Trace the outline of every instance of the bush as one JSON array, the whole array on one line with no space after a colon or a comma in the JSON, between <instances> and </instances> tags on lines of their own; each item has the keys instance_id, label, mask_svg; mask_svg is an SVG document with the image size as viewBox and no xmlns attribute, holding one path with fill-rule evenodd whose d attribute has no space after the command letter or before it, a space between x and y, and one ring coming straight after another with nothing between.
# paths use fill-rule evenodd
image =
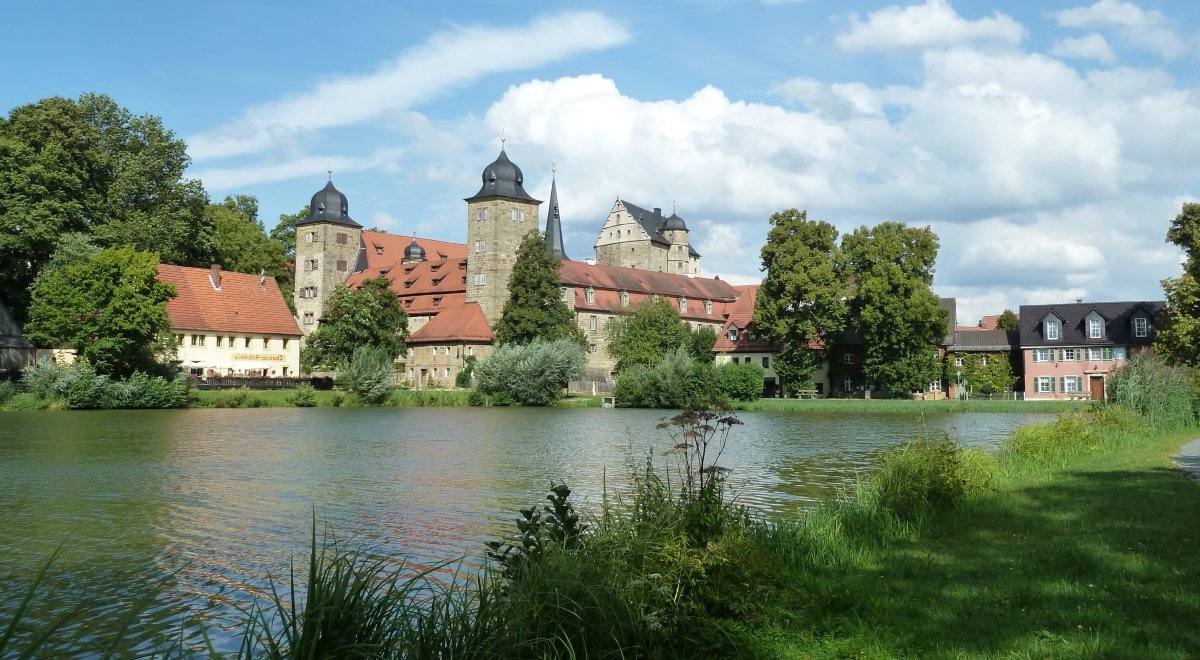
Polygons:
<instances>
[{"instance_id":1,"label":"bush","mask_svg":"<svg viewBox=\"0 0 1200 660\"><path fill-rule=\"evenodd\" d=\"M752 364L737 364L727 363L716 369L716 378L717 390L723 398L734 401L752 401L761 398L763 392L764 372L762 367Z\"/></svg>"},{"instance_id":2,"label":"bush","mask_svg":"<svg viewBox=\"0 0 1200 660\"><path fill-rule=\"evenodd\" d=\"M339 378L349 390L367 404L376 405L383 403L391 392L395 367L392 355L388 349L380 347L361 346L355 349L352 358L342 366Z\"/></svg>"},{"instance_id":3,"label":"bush","mask_svg":"<svg viewBox=\"0 0 1200 660\"><path fill-rule=\"evenodd\" d=\"M683 346L665 355L656 367L634 365L622 371L614 386L614 398L618 407L697 409L723 405L726 399L720 394L717 382L717 372L711 364L696 361Z\"/></svg>"},{"instance_id":4,"label":"bush","mask_svg":"<svg viewBox=\"0 0 1200 660\"><path fill-rule=\"evenodd\" d=\"M124 381L114 380L105 375L97 374L89 364L81 361L71 365L60 365L47 363L26 369L23 380L33 394L43 400L63 399L69 409L104 409L171 408L187 406L189 386L186 376L177 373L172 379L136 372Z\"/></svg>"},{"instance_id":5,"label":"bush","mask_svg":"<svg viewBox=\"0 0 1200 660\"><path fill-rule=\"evenodd\" d=\"M47 400L65 397L67 388L70 382L78 376L77 372L69 365L61 365L55 362L43 362L36 365L28 367L23 370L22 381L29 392L35 395L38 399Z\"/></svg>"},{"instance_id":6,"label":"bush","mask_svg":"<svg viewBox=\"0 0 1200 660\"><path fill-rule=\"evenodd\" d=\"M292 404L297 407L312 407L316 406L316 389L312 384L302 383L296 386L289 398Z\"/></svg>"},{"instance_id":7,"label":"bush","mask_svg":"<svg viewBox=\"0 0 1200 660\"><path fill-rule=\"evenodd\" d=\"M474 374L480 391L498 398L502 393L523 405L534 406L544 406L562 395L563 390L571 380L577 378L582 373L586 360L582 347L570 340L561 339L550 341L539 340L525 345L504 345L499 347L487 358L476 364ZM494 401L492 405L503 405Z\"/></svg>"},{"instance_id":8,"label":"bush","mask_svg":"<svg viewBox=\"0 0 1200 660\"><path fill-rule=\"evenodd\" d=\"M455 377L455 387L460 388L470 388L476 360L476 356L470 355L465 358L465 363L463 369L458 372Z\"/></svg>"},{"instance_id":9,"label":"bush","mask_svg":"<svg viewBox=\"0 0 1200 660\"><path fill-rule=\"evenodd\" d=\"M0 381L0 405L3 405L7 403L17 394L17 387L10 381L5 381Z\"/></svg>"}]
</instances>

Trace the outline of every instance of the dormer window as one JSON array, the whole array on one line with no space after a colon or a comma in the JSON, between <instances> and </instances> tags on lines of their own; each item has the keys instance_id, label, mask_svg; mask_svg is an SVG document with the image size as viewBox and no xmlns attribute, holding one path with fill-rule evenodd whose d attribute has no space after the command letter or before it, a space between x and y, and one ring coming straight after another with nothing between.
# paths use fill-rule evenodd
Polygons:
<instances>
[{"instance_id":1,"label":"dormer window","mask_svg":"<svg viewBox=\"0 0 1200 660\"><path fill-rule=\"evenodd\" d=\"M377 245L376 247L375 245L375 252L378 256L383 254L383 249L382 247Z\"/></svg>"},{"instance_id":2,"label":"dormer window","mask_svg":"<svg viewBox=\"0 0 1200 660\"><path fill-rule=\"evenodd\" d=\"M1087 319L1088 339L1100 339L1103 335L1103 319L1098 316L1094 315Z\"/></svg>"},{"instance_id":3,"label":"dormer window","mask_svg":"<svg viewBox=\"0 0 1200 660\"><path fill-rule=\"evenodd\" d=\"M1058 318L1047 318L1044 322L1044 338L1049 341L1057 341L1061 339L1061 322Z\"/></svg>"},{"instance_id":4,"label":"dormer window","mask_svg":"<svg viewBox=\"0 0 1200 660\"><path fill-rule=\"evenodd\" d=\"M1135 337L1144 338L1148 336L1149 320L1145 317L1135 317L1133 326Z\"/></svg>"},{"instance_id":5,"label":"dormer window","mask_svg":"<svg viewBox=\"0 0 1200 660\"><path fill-rule=\"evenodd\" d=\"M679 313L687 313L687 299L681 296L678 300Z\"/></svg>"},{"instance_id":6,"label":"dormer window","mask_svg":"<svg viewBox=\"0 0 1200 660\"><path fill-rule=\"evenodd\" d=\"M442 299L441 297L434 297L432 301L433 306L440 306L440 303Z\"/></svg>"},{"instance_id":7,"label":"dormer window","mask_svg":"<svg viewBox=\"0 0 1200 660\"><path fill-rule=\"evenodd\" d=\"M737 328L731 325L728 332L728 337L729 341L737 341L739 332Z\"/></svg>"},{"instance_id":8,"label":"dormer window","mask_svg":"<svg viewBox=\"0 0 1200 660\"><path fill-rule=\"evenodd\" d=\"M620 294L620 303L622 307L628 306L629 302L629 293L623 290Z\"/></svg>"},{"instance_id":9,"label":"dormer window","mask_svg":"<svg viewBox=\"0 0 1200 660\"><path fill-rule=\"evenodd\" d=\"M705 300L705 305L704 303L705 311L706 316L712 314L712 300Z\"/></svg>"},{"instance_id":10,"label":"dormer window","mask_svg":"<svg viewBox=\"0 0 1200 660\"><path fill-rule=\"evenodd\" d=\"M586 300L589 305L595 304L595 292L593 288L589 287L586 291Z\"/></svg>"}]
</instances>

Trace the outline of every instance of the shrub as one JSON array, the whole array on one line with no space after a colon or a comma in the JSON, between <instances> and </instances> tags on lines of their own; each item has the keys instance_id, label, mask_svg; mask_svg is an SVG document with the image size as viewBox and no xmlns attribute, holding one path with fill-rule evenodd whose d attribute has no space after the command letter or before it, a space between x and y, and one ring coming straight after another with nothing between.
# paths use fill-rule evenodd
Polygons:
<instances>
[{"instance_id":1,"label":"shrub","mask_svg":"<svg viewBox=\"0 0 1200 660\"><path fill-rule=\"evenodd\" d=\"M465 358L465 363L463 369L458 372L455 377L455 387L460 388L470 388L472 377L477 358L473 355L470 355Z\"/></svg>"},{"instance_id":2,"label":"shrub","mask_svg":"<svg viewBox=\"0 0 1200 660\"><path fill-rule=\"evenodd\" d=\"M67 385L79 375L72 367L49 361L28 367L23 370L22 381L30 393L34 394L39 399L47 400L65 397Z\"/></svg>"},{"instance_id":3,"label":"shrub","mask_svg":"<svg viewBox=\"0 0 1200 660\"><path fill-rule=\"evenodd\" d=\"M724 398L734 401L752 401L761 398L763 390L764 372L762 367L752 364L737 364L727 363L716 369L716 382L718 391Z\"/></svg>"},{"instance_id":4,"label":"shrub","mask_svg":"<svg viewBox=\"0 0 1200 660\"><path fill-rule=\"evenodd\" d=\"M487 358L475 364L474 374L480 391L498 398L502 393L523 405L544 406L560 396L569 381L577 377L582 373L586 360L582 347L570 340L561 339L550 341L538 340L526 345L504 345L499 347ZM494 401L492 405L504 405Z\"/></svg>"},{"instance_id":5,"label":"shrub","mask_svg":"<svg viewBox=\"0 0 1200 660\"><path fill-rule=\"evenodd\" d=\"M955 440L946 436L937 440L922 436L898 449L885 454L880 469L860 486L861 495L869 506L889 513L904 521L915 521L930 510L949 508L960 500L967 490L962 458L962 450Z\"/></svg>"},{"instance_id":6,"label":"shrub","mask_svg":"<svg viewBox=\"0 0 1200 660\"><path fill-rule=\"evenodd\" d=\"M392 355L388 349L380 347L360 346L354 350L353 356L343 366L339 376L349 390L367 404L377 405L385 401L391 392L395 366Z\"/></svg>"},{"instance_id":7,"label":"shrub","mask_svg":"<svg viewBox=\"0 0 1200 660\"><path fill-rule=\"evenodd\" d=\"M0 381L0 405L3 405L7 403L17 394L17 387L10 381L5 381Z\"/></svg>"},{"instance_id":8,"label":"shrub","mask_svg":"<svg viewBox=\"0 0 1200 660\"><path fill-rule=\"evenodd\" d=\"M214 401L214 406L220 408L239 408L244 406L251 392L246 386L223 390L219 392Z\"/></svg>"},{"instance_id":9,"label":"shrub","mask_svg":"<svg viewBox=\"0 0 1200 660\"><path fill-rule=\"evenodd\" d=\"M716 371L711 364L696 361L683 346L665 355L656 367L630 366L621 372L614 387L614 397L618 406L625 407L697 409L723 405L724 399L719 393ZM761 379L758 386L761 392Z\"/></svg>"},{"instance_id":10,"label":"shrub","mask_svg":"<svg viewBox=\"0 0 1200 660\"><path fill-rule=\"evenodd\" d=\"M302 383L296 386L289 398L292 404L297 407L312 407L316 406L316 389L312 384Z\"/></svg>"}]
</instances>

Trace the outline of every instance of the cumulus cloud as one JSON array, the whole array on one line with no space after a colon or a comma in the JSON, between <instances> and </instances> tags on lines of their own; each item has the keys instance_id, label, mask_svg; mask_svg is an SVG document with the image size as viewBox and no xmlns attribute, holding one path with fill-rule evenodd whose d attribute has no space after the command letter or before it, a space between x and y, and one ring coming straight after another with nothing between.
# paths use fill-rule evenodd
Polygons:
<instances>
[{"instance_id":1,"label":"cumulus cloud","mask_svg":"<svg viewBox=\"0 0 1200 660\"><path fill-rule=\"evenodd\" d=\"M522 27L505 27L494 25L461 26L432 36L428 41L365 75L340 77L322 82L309 91L246 109L240 118L214 130L188 137L189 154L198 161L285 149L310 131L376 120L387 112L411 108L455 87L494 73L530 68L580 53L608 48L626 42L631 36L621 24L597 12L568 12L540 18ZM495 57L495 53L505 53L505 57Z\"/></svg>"},{"instance_id":2,"label":"cumulus cloud","mask_svg":"<svg viewBox=\"0 0 1200 660\"><path fill-rule=\"evenodd\" d=\"M1052 45L1050 53L1059 57L1097 60L1104 63L1111 63L1116 60L1116 56L1102 35L1093 32L1082 37L1068 37L1059 40Z\"/></svg>"},{"instance_id":3,"label":"cumulus cloud","mask_svg":"<svg viewBox=\"0 0 1200 660\"><path fill-rule=\"evenodd\" d=\"M1077 7L1049 13L1061 26L1076 28L1097 28L1108 27L1117 28L1123 39L1130 43L1149 50L1167 58L1183 56L1188 50L1188 46L1169 26L1164 16L1159 11L1145 10L1131 3L1118 0L1099 0L1092 5L1085 7Z\"/></svg>"},{"instance_id":4,"label":"cumulus cloud","mask_svg":"<svg viewBox=\"0 0 1200 660\"><path fill-rule=\"evenodd\" d=\"M891 6L869 13L864 21L857 13L851 14L849 29L835 36L835 44L846 52L905 50L958 45L978 41L992 41L1017 45L1026 35L1025 28L1009 16L997 11L992 16L975 20L965 20L952 8L947 0L927 0L923 5Z\"/></svg>"}]
</instances>

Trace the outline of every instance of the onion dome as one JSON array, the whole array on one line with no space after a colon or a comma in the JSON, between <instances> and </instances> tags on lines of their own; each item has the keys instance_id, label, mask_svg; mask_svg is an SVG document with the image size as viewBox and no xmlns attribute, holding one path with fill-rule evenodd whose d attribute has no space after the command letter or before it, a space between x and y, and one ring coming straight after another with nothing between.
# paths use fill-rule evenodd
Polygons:
<instances>
[{"instance_id":1,"label":"onion dome","mask_svg":"<svg viewBox=\"0 0 1200 660\"><path fill-rule=\"evenodd\" d=\"M541 201L533 198L523 189L523 174L518 166L511 162L503 149L497 159L483 170L481 188L473 197L467 198L467 201L497 196L538 203Z\"/></svg>"},{"instance_id":2,"label":"onion dome","mask_svg":"<svg viewBox=\"0 0 1200 660\"><path fill-rule=\"evenodd\" d=\"M404 250L403 260L405 263L412 262L419 262L425 260L425 251L417 242L415 236L414 236L412 241Z\"/></svg>"},{"instance_id":3,"label":"onion dome","mask_svg":"<svg viewBox=\"0 0 1200 660\"><path fill-rule=\"evenodd\" d=\"M330 180L323 189L312 196L310 203L309 215L296 224L301 225L325 222L361 228L360 224L351 219L348 214L348 201L346 196L336 189Z\"/></svg>"}]
</instances>

